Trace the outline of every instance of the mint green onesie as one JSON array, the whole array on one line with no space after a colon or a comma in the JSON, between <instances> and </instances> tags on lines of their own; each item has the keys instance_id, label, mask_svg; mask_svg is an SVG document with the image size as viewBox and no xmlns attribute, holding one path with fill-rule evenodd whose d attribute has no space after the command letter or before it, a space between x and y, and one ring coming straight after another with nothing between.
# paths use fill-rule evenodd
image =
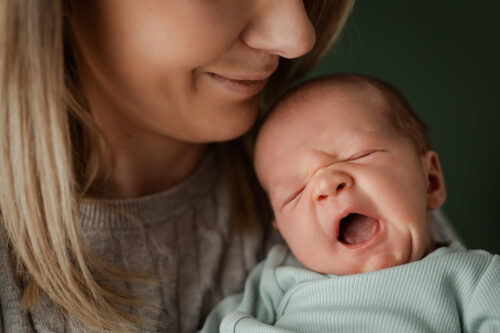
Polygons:
<instances>
[{"instance_id":1,"label":"mint green onesie","mask_svg":"<svg viewBox=\"0 0 500 333\"><path fill-rule=\"evenodd\" d=\"M326 275L313 272L304 268L293 256L286 247L279 245L272 248L266 260L253 270L246 283L244 293L228 297L214 309L206 321L203 332L218 332L219 325L222 332L399 332L500 332L500 256L479 250L467 250L455 241L448 247L441 247L419 261L374 272L344 276Z\"/></svg>"}]
</instances>

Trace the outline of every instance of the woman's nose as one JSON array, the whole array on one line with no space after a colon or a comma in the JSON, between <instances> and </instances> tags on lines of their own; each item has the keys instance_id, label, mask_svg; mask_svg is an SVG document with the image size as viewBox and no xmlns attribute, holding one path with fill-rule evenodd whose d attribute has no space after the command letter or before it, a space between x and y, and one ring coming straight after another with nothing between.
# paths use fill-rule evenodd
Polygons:
<instances>
[{"instance_id":1,"label":"woman's nose","mask_svg":"<svg viewBox=\"0 0 500 333\"><path fill-rule=\"evenodd\" d=\"M354 182L353 178L348 174L342 171L325 169L326 170L320 170L315 176L313 191L313 199L316 201L321 201L325 200L329 198L336 197L341 193L347 190L353 186Z\"/></svg>"},{"instance_id":2,"label":"woman's nose","mask_svg":"<svg viewBox=\"0 0 500 333\"><path fill-rule=\"evenodd\" d=\"M311 50L315 43L316 39L314 28L305 10L303 0L254 0L254 7L253 19L243 32L242 38L246 44L252 48L262 50L286 58L294 58L302 56Z\"/></svg>"}]
</instances>

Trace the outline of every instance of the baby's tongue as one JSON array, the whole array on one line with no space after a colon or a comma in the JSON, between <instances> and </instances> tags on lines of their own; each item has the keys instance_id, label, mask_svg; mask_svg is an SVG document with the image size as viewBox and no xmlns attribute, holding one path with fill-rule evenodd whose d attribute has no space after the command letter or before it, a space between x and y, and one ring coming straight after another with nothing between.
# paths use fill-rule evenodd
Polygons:
<instances>
[{"instance_id":1,"label":"baby's tongue","mask_svg":"<svg viewBox=\"0 0 500 333\"><path fill-rule=\"evenodd\" d=\"M343 242L349 244L358 244L363 242L367 240L374 235L377 230L378 226L377 220L361 214L352 213L347 216L341 220L340 227L340 234L339 239Z\"/></svg>"}]
</instances>

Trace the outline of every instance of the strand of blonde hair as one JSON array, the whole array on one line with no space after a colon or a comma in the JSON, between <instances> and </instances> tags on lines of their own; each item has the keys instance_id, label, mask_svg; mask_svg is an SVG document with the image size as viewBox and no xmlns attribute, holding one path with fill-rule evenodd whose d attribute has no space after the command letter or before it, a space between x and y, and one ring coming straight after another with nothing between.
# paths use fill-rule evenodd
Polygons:
<instances>
[{"instance_id":1,"label":"strand of blonde hair","mask_svg":"<svg viewBox=\"0 0 500 333\"><path fill-rule=\"evenodd\" d=\"M41 290L60 307L88 326L103 331L117 331L132 330L134 322L133 317L119 310L118 304L128 300L100 287L91 268L92 260L83 247L78 220L76 185L73 173L72 154L68 117L64 103L64 70L62 28L62 10L60 1L2 1L0 13L0 77L2 81L0 87L0 178L1 182L0 205L3 226L13 247L19 276L26 280L23 302L27 309L33 308ZM46 16L56 18L52 20L44 20Z\"/></svg>"}]
</instances>

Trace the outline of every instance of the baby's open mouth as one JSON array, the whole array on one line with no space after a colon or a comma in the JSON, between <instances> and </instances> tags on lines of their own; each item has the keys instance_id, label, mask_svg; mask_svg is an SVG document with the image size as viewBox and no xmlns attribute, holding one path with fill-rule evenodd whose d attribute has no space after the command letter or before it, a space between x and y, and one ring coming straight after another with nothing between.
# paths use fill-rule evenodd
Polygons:
<instances>
[{"instance_id":1,"label":"baby's open mouth","mask_svg":"<svg viewBox=\"0 0 500 333\"><path fill-rule=\"evenodd\" d=\"M371 238L377 231L379 227L379 221L368 216L356 213L350 213L345 217L341 219L339 229L339 241L351 245L361 244Z\"/></svg>"}]
</instances>

